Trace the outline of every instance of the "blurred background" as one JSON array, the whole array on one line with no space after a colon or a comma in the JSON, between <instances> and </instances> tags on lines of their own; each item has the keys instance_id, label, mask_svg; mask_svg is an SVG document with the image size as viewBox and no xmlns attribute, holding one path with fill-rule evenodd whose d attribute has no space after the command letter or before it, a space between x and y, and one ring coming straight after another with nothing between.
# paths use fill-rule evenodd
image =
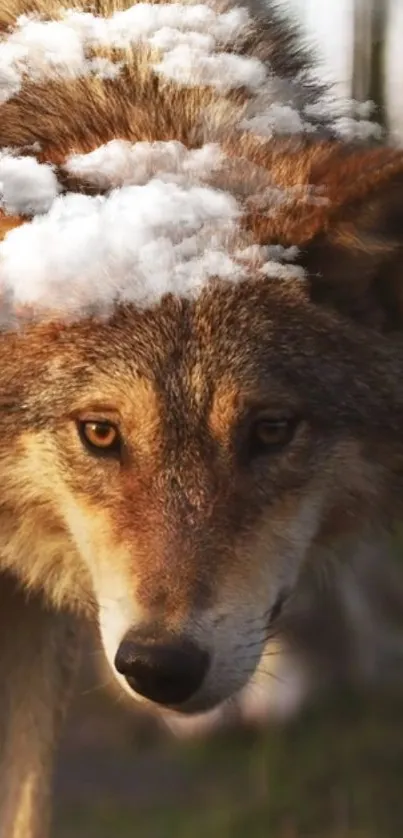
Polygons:
<instances>
[{"instance_id":1,"label":"blurred background","mask_svg":"<svg viewBox=\"0 0 403 838\"><path fill-rule=\"evenodd\" d=\"M361 101L372 100L378 105L380 115L394 138L403 142L402 78L403 70L403 0L277 0L278 5L294 15L302 25L307 40L312 46L321 63L324 78L335 83L341 94Z\"/></svg>"},{"instance_id":2,"label":"blurred background","mask_svg":"<svg viewBox=\"0 0 403 838\"><path fill-rule=\"evenodd\" d=\"M403 692L396 689L364 690L334 688L305 703L303 679L292 664L266 680L259 691L247 691L239 702L225 713L198 724L177 727L175 739L165 721L137 709L116 690L95 638L90 637L84 653L79 687L64 737L56 778L55 838L255 838L403 838ZM396 142L403 143L403 0L276 0L300 20L307 39L320 59L322 77L334 81L343 95L362 101L375 100L378 116Z\"/></svg>"}]
</instances>

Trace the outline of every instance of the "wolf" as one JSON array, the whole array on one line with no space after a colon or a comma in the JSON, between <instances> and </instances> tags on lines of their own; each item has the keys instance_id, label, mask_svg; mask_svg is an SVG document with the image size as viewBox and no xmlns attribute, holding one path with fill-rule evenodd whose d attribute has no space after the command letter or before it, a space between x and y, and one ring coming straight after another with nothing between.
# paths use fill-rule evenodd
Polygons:
<instances>
[{"instance_id":1,"label":"wolf","mask_svg":"<svg viewBox=\"0 0 403 838\"><path fill-rule=\"evenodd\" d=\"M184 717L212 710L270 673L273 648L283 648L319 679L394 678L400 666L402 582L390 543L401 515L403 392L402 292L403 154L383 140L351 103L340 103L321 83L293 25L272 6L250 0L245 4L132 4L127 0L74 0L67 5L51 0L4 0L0 12L0 177L2 198L0 224L0 586L1 733L0 838L44 838L48 830L52 761L75 671L83 624L97 622L107 659L119 684L129 695Z\"/></svg>"}]
</instances>

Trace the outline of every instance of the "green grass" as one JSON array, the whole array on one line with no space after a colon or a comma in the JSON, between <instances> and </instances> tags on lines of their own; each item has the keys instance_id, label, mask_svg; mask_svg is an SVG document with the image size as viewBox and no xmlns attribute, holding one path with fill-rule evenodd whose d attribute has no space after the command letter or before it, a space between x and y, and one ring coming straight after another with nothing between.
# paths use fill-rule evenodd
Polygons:
<instances>
[{"instance_id":1,"label":"green grass","mask_svg":"<svg viewBox=\"0 0 403 838\"><path fill-rule=\"evenodd\" d=\"M209 741L181 744L163 738L146 745L104 750L103 754L123 775L129 764L133 767L145 757L151 765L150 793L145 803L131 801L129 794L115 796L100 782L100 792L78 800L60 798L56 811L55 838L189 838L340 838L403 838L403 696L367 698L345 695L307 712L295 722L257 734L233 733ZM175 778L172 793L167 795L160 778L153 789L153 764L156 778L161 759L170 779ZM97 751L94 751L94 777L97 773Z\"/></svg>"}]
</instances>

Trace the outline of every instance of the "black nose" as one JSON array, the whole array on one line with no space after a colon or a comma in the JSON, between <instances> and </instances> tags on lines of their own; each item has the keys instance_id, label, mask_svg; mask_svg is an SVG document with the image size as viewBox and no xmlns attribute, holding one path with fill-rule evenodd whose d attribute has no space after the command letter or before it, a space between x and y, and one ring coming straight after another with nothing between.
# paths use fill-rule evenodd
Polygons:
<instances>
[{"instance_id":1,"label":"black nose","mask_svg":"<svg viewBox=\"0 0 403 838\"><path fill-rule=\"evenodd\" d=\"M162 705L171 706L184 703L194 695L201 685L209 665L209 655L187 639L164 642L148 641L143 638L138 642L130 635L122 641L115 658L115 666L118 672L124 676L132 689L143 697Z\"/></svg>"}]
</instances>

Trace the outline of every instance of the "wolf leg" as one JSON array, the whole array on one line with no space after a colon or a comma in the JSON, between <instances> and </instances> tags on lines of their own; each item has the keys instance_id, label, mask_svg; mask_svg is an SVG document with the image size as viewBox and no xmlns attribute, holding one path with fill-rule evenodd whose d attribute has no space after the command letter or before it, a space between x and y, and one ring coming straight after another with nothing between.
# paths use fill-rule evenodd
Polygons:
<instances>
[{"instance_id":1,"label":"wolf leg","mask_svg":"<svg viewBox=\"0 0 403 838\"><path fill-rule=\"evenodd\" d=\"M0 838L46 838L49 827L49 801L54 747L60 730L77 660L78 638L78 625L70 615L47 608L40 596L33 594L28 596L9 576L0 575Z\"/></svg>"}]
</instances>

